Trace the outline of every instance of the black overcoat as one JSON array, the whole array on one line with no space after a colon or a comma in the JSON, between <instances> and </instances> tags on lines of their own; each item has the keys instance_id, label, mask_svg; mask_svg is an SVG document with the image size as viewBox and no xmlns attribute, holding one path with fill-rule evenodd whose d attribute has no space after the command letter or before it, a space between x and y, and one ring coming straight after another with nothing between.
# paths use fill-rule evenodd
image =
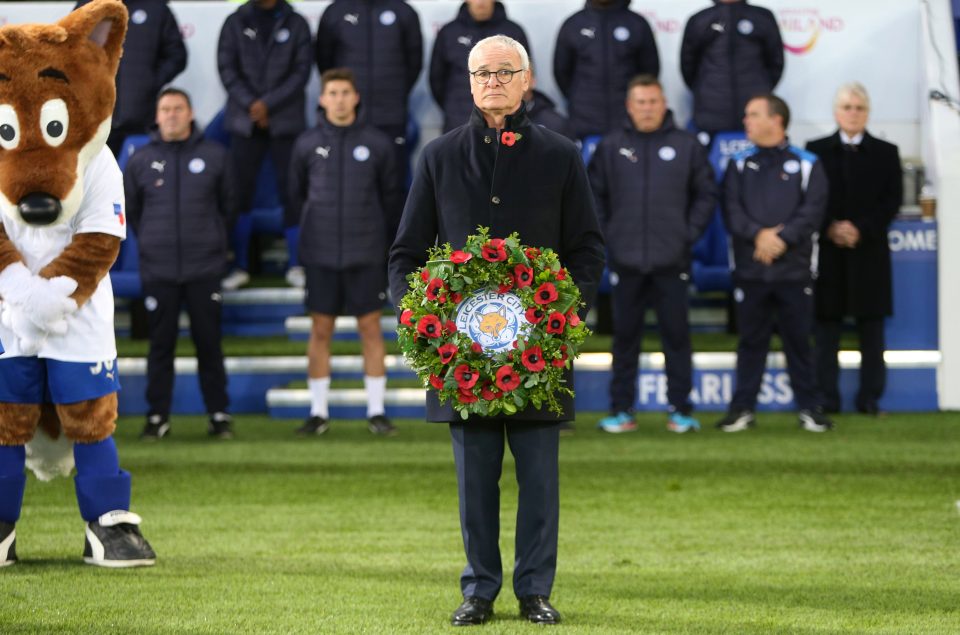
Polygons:
<instances>
[{"instance_id":1,"label":"black overcoat","mask_svg":"<svg viewBox=\"0 0 960 635\"><path fill-rule=\"evenodd\" d=\"M516 114L507 117L504 129L517 132L520 137L512 147L499 144L497 130L488 128L481 113L474 109L470 122L433 141L423 150L389 258L390 286L395 303L408 291L407 275L425 263L427 248L448 242L457 250L480 225L489 227L491 236L503 238L516 230L525 245L554 249L580 289L583 299L589 305L594 299L604 264L603 241L585 169L576 146L567 138L540 126L531 124L522 105ZM427 419L431 421L461 421L449 403L442 407L431 389L427 401ZM552 412L529 408L513 416L519 420L558 420ZM573 399L563 398L564 421L574 418ZM568 381L572 386L572 373L568 373Z\"/></svg>"},{"instance_id":2,"label":"black overcoat","mask_svg":"<svg viewBox=\"0 0 960 635\"><path fill-rule=\"evenodd\" d=\"M848 316L863 318L877 318L892 315L892 280L888 229L902 202L902 170L897 146L874 137L866 133L856 153L845 149L837 132L830 136L809 142L806 148L819 156L829 180L829 201L820 236L819 271L816 287L816 310L818 318L832 320ZM825 234L830 222L849 219L858 229L862 238L854 249L837 247Z\"/></svg>"}]
</instances>

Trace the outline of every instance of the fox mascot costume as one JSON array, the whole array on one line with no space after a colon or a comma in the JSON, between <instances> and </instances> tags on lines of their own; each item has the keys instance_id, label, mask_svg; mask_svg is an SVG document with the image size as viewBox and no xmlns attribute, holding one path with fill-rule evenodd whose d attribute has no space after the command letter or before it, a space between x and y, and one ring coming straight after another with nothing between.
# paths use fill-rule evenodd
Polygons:
<instances>
[{"instance_id":1,"label":"fox mascot costume","mask_svg":"<svg viewBox=\"0 0 960 635\"><path fill-rule=\"evenodd\" d=\"M60 448L72 448L72 460L59 467L66 475L76 463L75 487L81 515L86 523L84 561L109 568L154 565L155 553L139 532L140 517L130 511L130 474L120 468L113 437L118 408L112 289L108 273L126 234L122 177L113 155L105 148L115 99L114 82L127 25L127 10L119 0L95 0L53 24L10 25L0 28L0 314L0 344L6 349L0 357L0 566L15 563L15 529L24 496L26 458L34 446L54 447L51 441L61 435Z\"/></svg>"}]
</instances>

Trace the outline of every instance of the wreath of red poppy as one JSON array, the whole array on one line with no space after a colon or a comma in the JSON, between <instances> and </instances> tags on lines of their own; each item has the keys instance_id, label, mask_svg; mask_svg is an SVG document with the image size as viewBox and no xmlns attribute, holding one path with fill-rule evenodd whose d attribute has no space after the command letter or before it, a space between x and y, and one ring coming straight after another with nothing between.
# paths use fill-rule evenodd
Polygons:
<instances>
[{"instance_id":1,"label":"wreath of red poppy","mask_svg":"<svg viewBox=\"0 0 960 635\"><path fill-rule=\"evenodd\" d=\"M476 234L469 236L461 249L453 249L449 243L429 250L427 264L409 276L409 290L400 303L401 313L398 328L398 342L404 357L428 390L436 391L442 404L449 401L462 417L513 414L530 406L562 414L558 395L574 395L563 378L589 332L576 312L582 305L579 290L553 250L522 245L516 232L505 238L490 238L488 228L479 227ZM492 351L457 326L458 313L476 293L513 294L519 301L514 342L503 350Z\"/></svg>"}]
</instances>

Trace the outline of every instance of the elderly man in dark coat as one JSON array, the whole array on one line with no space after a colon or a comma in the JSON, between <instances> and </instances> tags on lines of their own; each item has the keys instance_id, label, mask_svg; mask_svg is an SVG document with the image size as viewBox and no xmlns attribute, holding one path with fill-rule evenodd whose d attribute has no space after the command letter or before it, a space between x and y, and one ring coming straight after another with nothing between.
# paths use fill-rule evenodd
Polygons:
<instances>
[{"instance_id":1,"label":"elderly man in dark coat","mask_svg":"<svg viewBox=\"0 0 960 635\"><path fill-rule=\"evenodd\" d=\"M469 122L432 142L423 151L390 256L389 274L394 300L399 301L408 290L407 275L425 263L428 248L439 242L460 248L479 225L488 226L492 236L505 236L516 230L525 245L554 249L589 303L594 297L603 266L603 242L583 162L575 145L563 136L529 122L522 99L529 85L529 58L523 46L507 36L497 35L480 41L470 53L469 64L475 108ZM523 617L538 623L557 623L561 615L548 603L556 568L559 507L558 476L559 416L531 407L510 417L472 418L464 422L449 405L441 406L431 390L427 402L427 420L450 423L459 489L461 525L467 560L460 582L464 600L451 617L454 625L480 624L489 619L503 579L499 543L499 484L506 439L515 458L519 492L513 584ZM573 400L562 400L565 420L573 417Z\"/></svg>"},{"instance_id":2,"label":"elderly man in dark coat","mask_svg":"<svg viewBox=\"0 0 960 635\"><path fill-rule=\"evenodd\" d=\"M861 356L860 383L855 405L859 412L879 414L878 402L885 389L884 336L884 317L892 315L892 277L887 231L902 202L902 181L901 166L897 146L871 136L866 130L870 104L866 89L860 83L849 83L840 88L835 99L834 112L839 129L832 135L809 142L806 148L819 156L829 179L829 201L820 236L819 275L816 285L816 350L818 382L827 410L839 411L842 405L838 385L839 369L837 356L843 318L854 317L857 326Z\"/></svg>"}]
</instances>

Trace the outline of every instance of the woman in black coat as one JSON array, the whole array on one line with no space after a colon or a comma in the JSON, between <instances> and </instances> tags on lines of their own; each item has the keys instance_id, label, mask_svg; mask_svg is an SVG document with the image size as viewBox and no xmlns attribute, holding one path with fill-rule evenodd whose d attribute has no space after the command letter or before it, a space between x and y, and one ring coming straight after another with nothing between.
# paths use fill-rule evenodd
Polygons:
<instances>
[{"instance_id":1,"label":"woman in black coat","mask_svg":"<svg viewBox=\"0 0 960 635\"><path fill-rule=\"evenodd\" d=\"M816 338L818 381L827 410L840 411L841 405L838 383L839 370L837 356L843 318L854 317L858 328L861 357L860 385L856 400L857 411L878 415L878 402L885 389L884 338L884 318L892 314L892 276L887 231L902 202L902 172L897 146L866 133L870 102L865 88L857 82L841 86L835 101L835 115L839 128L833 135L809 142L806 148L820 157L830 182L828 210L820 233L819 270L816 287Z\"/></svg>"}]
</instances>

